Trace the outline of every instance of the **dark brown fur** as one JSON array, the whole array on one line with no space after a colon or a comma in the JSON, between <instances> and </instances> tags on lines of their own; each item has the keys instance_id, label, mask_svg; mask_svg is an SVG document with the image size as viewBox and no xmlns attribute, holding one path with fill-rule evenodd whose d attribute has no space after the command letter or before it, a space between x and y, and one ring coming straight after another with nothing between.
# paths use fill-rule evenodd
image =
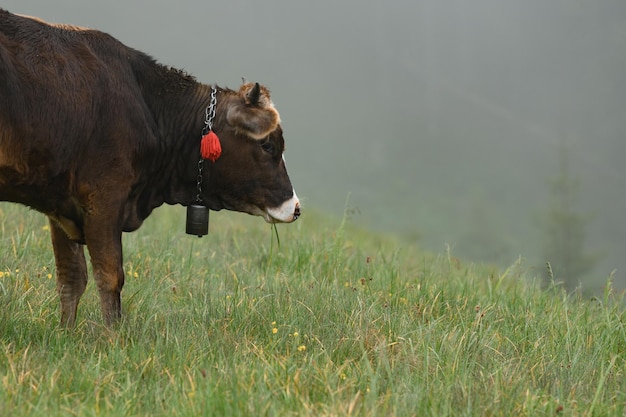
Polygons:
<instances>
[{"instance_id":1,"label":"dark brown fur","mask_svg":"<svg viewBox=\"0 0 626 417\"><path fill-rule=\"evenodd\" d=\"M70 326L76 320L76 309L87 282L87 269L82 245L88 248L106 322L110 323L121 315L120 294L124 281L121 232L136 230L153 209L164 203L188 205L195 200L199 146L205 111L210 101L210 88L182 71L160 65L147 55L128 47L103 32L62 25L54 25L12 14L0 9L0 199L30 206L48 216L57 267L57 286L61 301L61 322ZM206 163L202 199L213 210L228 209L256 214L269 207L277 207L294 194L281 156L284 144L278 113L271 104L268 89L259 85L258 100L250 103L248 93L257 87L246 84L238 91L218 88L217 113L214 128L222 143L223 154L214 164ZM265 146L259 138L266 138L273 146Z\"/></svg>"}]
</instances>

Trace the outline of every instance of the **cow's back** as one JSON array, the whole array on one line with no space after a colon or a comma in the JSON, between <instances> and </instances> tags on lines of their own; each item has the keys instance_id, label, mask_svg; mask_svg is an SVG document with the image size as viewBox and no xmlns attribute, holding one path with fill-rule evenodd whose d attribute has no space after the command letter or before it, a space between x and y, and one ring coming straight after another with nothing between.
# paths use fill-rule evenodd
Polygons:
<instances>
[{"instance_id":1,"label":"cow's back","mask_svg":"<svg viewBox=\"0 0 626 417\"><path fill-rule=\"evenodd\" d=\"M104 51L115 55L120 49L114 40L101 32L58 27L35 20L0 11L0 93L3 97L0 115L2 126L2 146L6 145L5 129L10 125L13 131L10 136L19 136L22 146L49 147L59 150L93 133L95 123L102 114L100 106L116 93L115 80L121 78L114 74L120 74L121 68L111 68L119 63L120 59L108 59Z\"/></svg>"},{"instance_id":2,"label":"cow's back","mask_svg":"<svg viewBox=\"0 0 626 417\"><path fill-rule=\"evenodd\" d=\"M99 176L114 163L129 166L131 161L120 159L132 154L132 138L150 136L150 118L129 63L138 53L103 32L62 25L53 25L37 20L15 15L0 9L0 120L0 200L10 200L30 205L45 212L47 207L37 207L44 203L35 201L39 191L52 187L69 194L75 177Z\"/></svg>"}]
</instances>

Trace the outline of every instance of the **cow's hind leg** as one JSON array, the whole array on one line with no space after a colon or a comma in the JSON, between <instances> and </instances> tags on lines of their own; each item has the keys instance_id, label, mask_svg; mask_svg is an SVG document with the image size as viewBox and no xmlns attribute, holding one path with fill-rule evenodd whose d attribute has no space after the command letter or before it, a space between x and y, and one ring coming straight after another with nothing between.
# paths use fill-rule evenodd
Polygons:
<instances>
[{"instance_id":1,"label":"cow's hind leg","mask_svg":"<svg viewBox=\"0 0 626 417\"><path fill-rule=\"evenodd\" d=\"M87 282L87 270L83 245L70 240L65 232L58 224L55 220L49 219L51 235L56 264L57 286L57 290L60 298L61 308L61 325L69 327L74 326L76 319L77 308L80 298L85 290Z\"/></svg>"}]
</instances>

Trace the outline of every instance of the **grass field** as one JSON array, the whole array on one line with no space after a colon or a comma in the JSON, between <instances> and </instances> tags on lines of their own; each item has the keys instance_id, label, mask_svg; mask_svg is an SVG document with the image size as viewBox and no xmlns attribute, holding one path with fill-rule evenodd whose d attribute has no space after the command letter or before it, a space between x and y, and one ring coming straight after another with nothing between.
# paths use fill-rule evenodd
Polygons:
<instances>
[{"instance_id":1,"label":"grass field","mask_svg":"<svg viewBox=\"0 0 626 417\"><path fill-rule=\"evenodd\" d=\"M123 293L124 320L111 329L103 327L95 287L91 281L81 303L77 327L71 331L58 328L59 309L55 291L53 255L44 216L4 203L0 207L0 416L297 416L626 416L626 315L622 298L607 287L604 298L589 300L566 295L557 287L541 291L519 264L503 270L460 262L450 254L432 255L390 238L353 229L349 224L308 212L293 225L279 226L280 248L273 239L270 227L257 218L239 214L212 213L210 235L201 239L184 235L184 209L178 206L159 209L138 232L124 236L126 283Z\"/></svg>"}]
</instances>

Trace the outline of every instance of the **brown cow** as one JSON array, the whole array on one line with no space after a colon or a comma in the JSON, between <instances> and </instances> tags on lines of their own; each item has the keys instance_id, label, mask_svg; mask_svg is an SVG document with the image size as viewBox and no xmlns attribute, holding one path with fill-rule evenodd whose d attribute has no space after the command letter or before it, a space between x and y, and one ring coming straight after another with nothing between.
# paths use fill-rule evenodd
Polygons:
<instances>
[{"instance_id":1,"label":"brown cow","mask_svg":"<svg viewBox=\"0 0 626 417\"><path fill-rule=\"evenodd\" d=\"M283 157L284 143L279 115L265 87L246 83L237 91L204 85L182 71L161 65L145 54L126 46L103 32L70 26L50 24L37 19L15 15L0 9L0 200L24 204L48 216L57 269L57 287L61 302L61 324L75 324L77 305L88 281L83 245L89 250L105 323L113 323L121 314L120 294L124 282L121 233L136 230L153 209L165 203L187 206L199 202L213 210L227 209L263 216L267 222L293 222L300 214L300 204L288 177ZM215 160L201 163L201 137L210 129L220 137L208 158ZM203 167L202 179L198 185L199 166Z\"/></svg>"}]
</instances>

